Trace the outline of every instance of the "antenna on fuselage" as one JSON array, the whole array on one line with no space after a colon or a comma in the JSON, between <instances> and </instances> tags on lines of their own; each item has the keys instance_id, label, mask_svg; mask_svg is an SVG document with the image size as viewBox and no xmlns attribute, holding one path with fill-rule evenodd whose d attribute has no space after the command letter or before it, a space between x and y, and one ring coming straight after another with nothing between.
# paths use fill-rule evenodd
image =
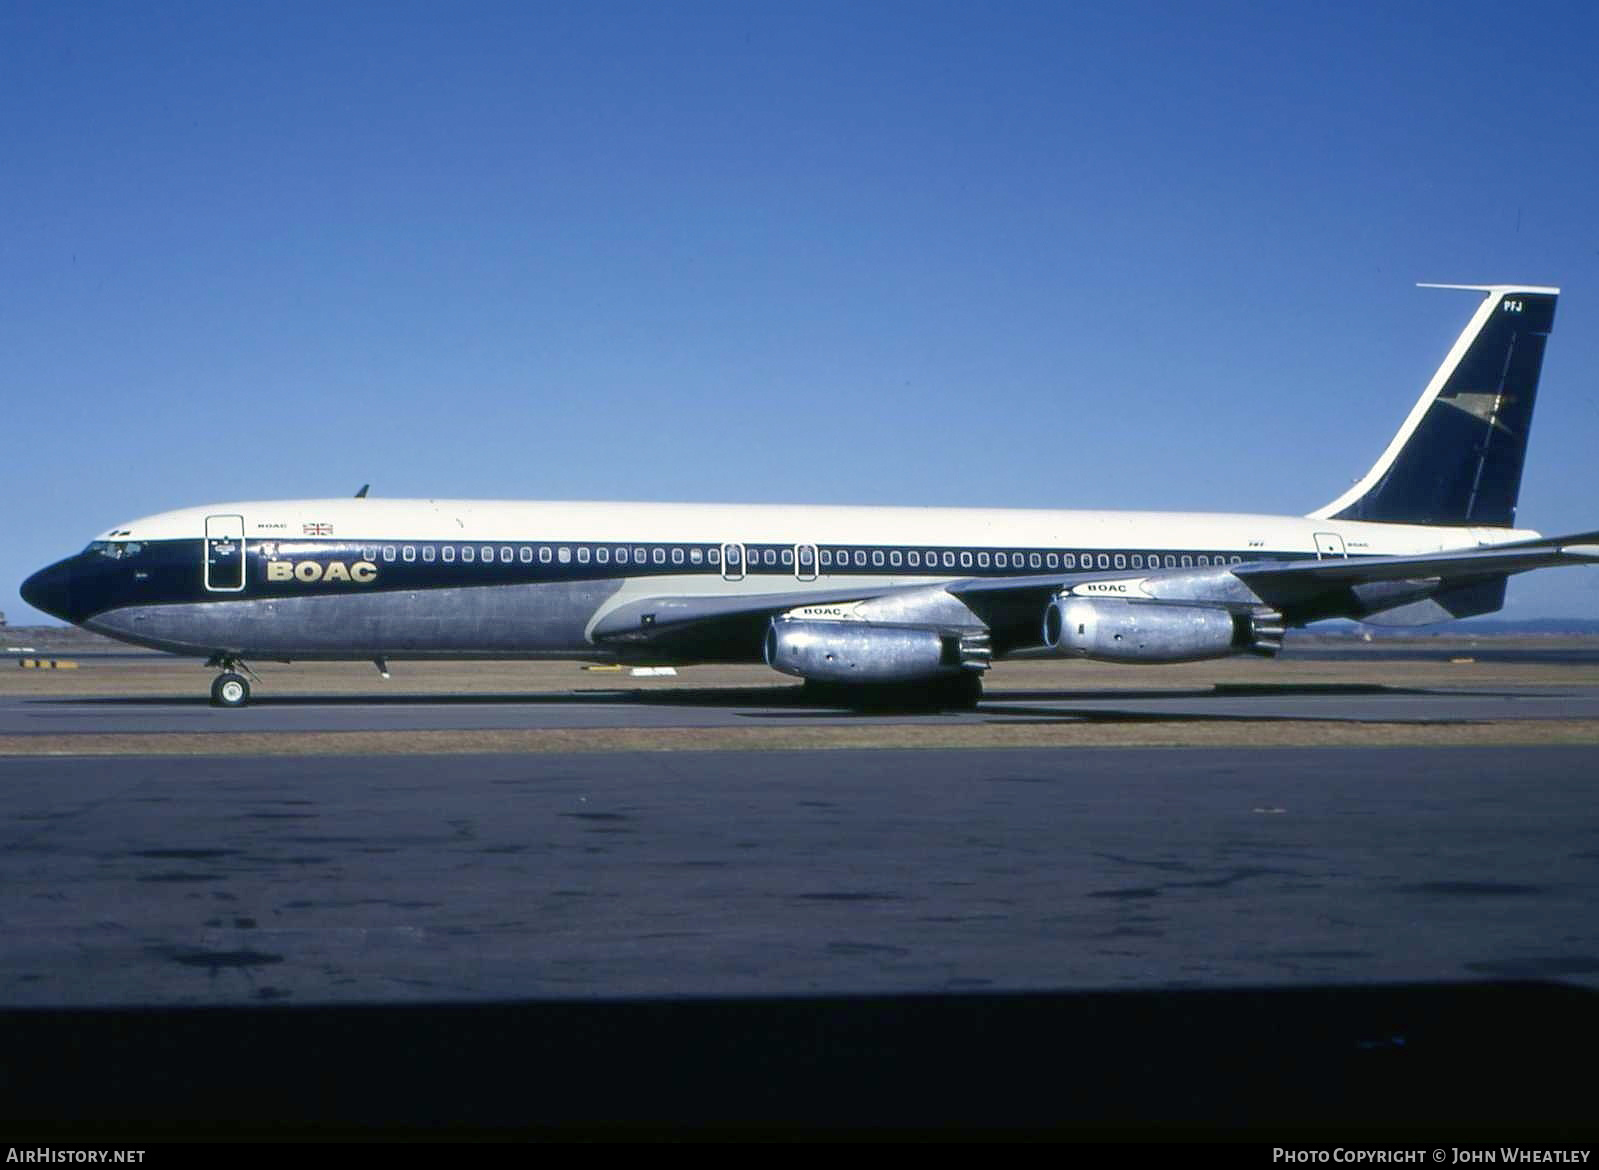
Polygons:
<instances>
[{"instance_id":1,"label":"antenna on fuselage","mask_svg":"<svg viewBox=\"0 0 1599 1170\"><path fill-rule=\"evenodd\" d=\"M363 484L359 490L355 494L355 498L366 498L371 485L369 484Z\"/></svg>"}]
</instances>

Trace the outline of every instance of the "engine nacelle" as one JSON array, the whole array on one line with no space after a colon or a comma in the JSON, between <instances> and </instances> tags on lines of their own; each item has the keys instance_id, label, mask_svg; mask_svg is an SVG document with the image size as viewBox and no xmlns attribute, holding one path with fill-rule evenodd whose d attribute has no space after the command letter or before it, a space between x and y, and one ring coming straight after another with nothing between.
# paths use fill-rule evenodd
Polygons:
<instances>
[{"instance_id":1,"label":"engine nacelle","mask_svg":"<svg viewBox=\"0 0 1599 1170\"><path fill-rule=\"evenodd\" d=\"M936 629L877 625L853 621L813 621L777 619L770 624L763 647L766 664L784 673L817 682L874 684L905 683L958 675L964 671L987 666L987 636L979 635L982 645L980 665L964 645L972 636L942 633Z\"/></svg>"},{"instance_id":2,"label":"engine nacelle","mask_svg":"<svg viewBox=\"0 0 1599 1170\"><path fill-rule=\"evenodd\" d=\"M1249 650L1252 641L1248 619L1236 619L1230 611L1216 607L1163 604L1100 598L1086 598L1063 594L1056 597L1045 611L1044 642L1058 655L1121 663L1179 663L1223 657Z\"/></svg>"}]
</instances>

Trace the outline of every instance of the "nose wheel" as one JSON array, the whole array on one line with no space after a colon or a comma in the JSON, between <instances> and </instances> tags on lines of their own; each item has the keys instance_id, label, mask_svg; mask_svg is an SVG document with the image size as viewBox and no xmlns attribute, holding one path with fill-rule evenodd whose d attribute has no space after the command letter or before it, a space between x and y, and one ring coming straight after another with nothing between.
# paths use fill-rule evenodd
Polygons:
<instances>
[{"instance_id":1,"label":"nose wheel","mask_svg":"<svg viewBox=\"0 0 1599 1170\"><path fill-rule=\"evenodd\" d=\"M210 694L212 706L226 708L241 708L248 704L250 693L250 685L246 678L236 673L228 672L218 676L212 683Z\"/></svg>"},{"instance_id":2,"label":"nose wheel","mask_svg":"<svg viewBox=\"0 0 1599 1170\"><path fill-rule=\"evenodd\" d=\"M224 671L213 681L210 692L210 701L213 706L224 708L240 708L246 706L250 700L251 688L247 676L254 677L254 673L239 659L218 653L207 662L207 666Z\"/></svg>"}]
</instances>

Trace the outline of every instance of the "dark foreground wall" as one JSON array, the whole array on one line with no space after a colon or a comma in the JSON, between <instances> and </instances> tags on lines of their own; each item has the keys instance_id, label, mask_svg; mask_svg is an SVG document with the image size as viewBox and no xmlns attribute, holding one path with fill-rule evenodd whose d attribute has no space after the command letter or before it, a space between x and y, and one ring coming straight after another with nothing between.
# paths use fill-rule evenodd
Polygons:
<instances>
[{"instance_id":1,"label":"dark foreground wall","mask_svg":"<svg viewBox=\"0 0 1599 1170\"><path fill-rule=\"evenodd\" d=\"M16 1010L0 1014L0 1132L157 1137L177 1132L226 1137L525 1130L567 1132L626 1124L651 1133L678 1127L741 1126L814 1133L814 1127L1013 1128L1195 1126L1454 1126L1462 1142L1485 1126L1575 1127L1594 1124L1592 1084L1584 1072L1599 1036L1595 993L1548 983L1267 990L675 1001L543 1002L437 1006L283 1007L81 1011Z\"/></svg>"}]
</instances>

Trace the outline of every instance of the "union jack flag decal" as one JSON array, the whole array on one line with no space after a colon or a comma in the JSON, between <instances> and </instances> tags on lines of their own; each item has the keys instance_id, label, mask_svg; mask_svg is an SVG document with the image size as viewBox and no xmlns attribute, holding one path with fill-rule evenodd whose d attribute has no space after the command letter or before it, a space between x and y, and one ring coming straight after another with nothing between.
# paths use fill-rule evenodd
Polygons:
<instances>
[{"instance_id":1,"label":"union jack flag decal","mask_svg":"<svg viewBox=\"0 0 1599 1170\"><path fill-rule=\"evenodd\" d=\"M308 523L302 524L302 534L309 536L329 536L333 534L333 526L328 523Z\"/></svg>"}]
</instances>

